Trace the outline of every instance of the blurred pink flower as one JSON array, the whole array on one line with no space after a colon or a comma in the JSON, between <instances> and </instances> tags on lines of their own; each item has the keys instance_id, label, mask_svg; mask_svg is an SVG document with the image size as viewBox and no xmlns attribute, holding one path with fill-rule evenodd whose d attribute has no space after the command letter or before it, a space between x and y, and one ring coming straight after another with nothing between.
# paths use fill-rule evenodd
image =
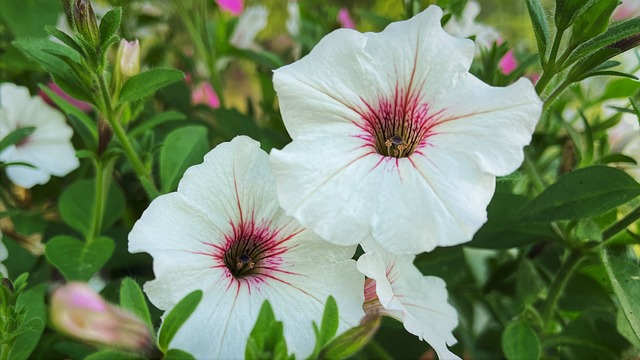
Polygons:
<instances>
[{"instance_id":1,"label":"blurred pink flower","mask_svg":"<svg viewBox=\"0 0 640 360\"><path fill-rule=\"evenodd\" d=\"M241 14L243 10L243 0L216 0L216 2L221 9L228 12L232 15L237 16Z\"/></svg>"},{"instance_id":2,"label":"blurred pink flower","mask_svg":"<svg viewBox=\"0 0 640 360\"><path fill-rule=\"evenodd\" d=\"M514 55L513 50L509 50L500 61L498 65L501 71L506 75L507 75L512 72L517 68L517 60Z\"/></svg>"},{"instance_id":3,"label":"blurred pink flower","mask_svg":"<svg viewBox=\"0 0 640 360\"><path fill-rule=\"evenodd\" d=\"M612 19L616 21L620 21L633 18L634 17L640 16L640 1L636 0L623 0L621 4L616 8L612 15Z\"/></svg>"},{"instance_id":4,"label":"blurred pink flower","mask_svg":"<svg viewBox=\"0 0 640 360\"><path fill-rule=\"evenodd\" d=\"M345 8L341 8L338 13L337 18L337 20L340 24L342 28L355 29L355 24L350 15L349 11Z\"/></svg>"},{"instance_id":5,"label":"blurred pink flower","mask_svg":"<svg viewBox=\"0 0 640 360\"><path fill-rule=\"evenodd\" d=\"M75 107L84 112L89 112L91 109L91 105L85 102L76 99L72 97L63 91L55 82L51 81L48 84L49 89ZM52 106L57 107L44 91L40 91L39 96L48 104Z\"/></svg>"},{"instance_id":6,"label":"blurred pink flower","mask_svg":"<svg viewBox=\"0 0 640 360\"><path fill-rule=\"evenodd\" d=\"M96 344L143 352L152 348L153 340L149 329L144 322L132 314L108 303L85 283L77 282L72 282L54 291L51 300L51 320L57 329L66 334L75 338L92 344Z\"/></svg>"},{"instance_id":7,"label":"blurred pink flower","mask_svg":"<svg viewBox=\"0 0 640 360\"><path fill-rule=\"evenodd\" d=\"M221 105L218 97L215 91L210 83L206 82L201 82L195 86L192 92L192 102L194 105L201 104L207 105L211 108L217 108Z\"/></svg>"}]
</instances>

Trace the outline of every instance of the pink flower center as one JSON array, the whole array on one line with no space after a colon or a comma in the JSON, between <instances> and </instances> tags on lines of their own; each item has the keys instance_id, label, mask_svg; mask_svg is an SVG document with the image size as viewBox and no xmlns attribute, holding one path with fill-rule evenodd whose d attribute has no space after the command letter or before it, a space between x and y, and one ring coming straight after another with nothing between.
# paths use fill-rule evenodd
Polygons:
<instances>
[{"instance_id":1,"label":"pink flower center","mask_svg":"<svg viewBox=\"0 0 640 360\"><path fill-rule=\"evenodd\" d=\"M366 135L358 136L369 143L375 150L379 154L386 157L404 158L409 156L427 144L426 140L432 134L431 130L435 118L439 113L429 115L429 105L423 102L419 93L412 94L397 86L391 98L380 97L375 105L365 103L367 109L359 114L364 122L356 125L365 131Z\"/></svg>"},{"instance_id":2,"label":"pink flower center","mask_svg":"<svg viewBox=\"0 0 640 360\"><path fill-rule=\"evenodd\" d=\"M213 255L216 258L222 263L219 267L224 267L233 278L238 279L261 276L271 277L270 273L281 271L279 268L283 261L281 257L288 249L283 243L295 234L283 239L280 236L280 231L272 229L266 222L258 224L253 220L237 224L231 224L232 228L232 233L225 236L225 241L223 246L217 246L213 245L216 250Z\"/></svg>"}]
</instances>

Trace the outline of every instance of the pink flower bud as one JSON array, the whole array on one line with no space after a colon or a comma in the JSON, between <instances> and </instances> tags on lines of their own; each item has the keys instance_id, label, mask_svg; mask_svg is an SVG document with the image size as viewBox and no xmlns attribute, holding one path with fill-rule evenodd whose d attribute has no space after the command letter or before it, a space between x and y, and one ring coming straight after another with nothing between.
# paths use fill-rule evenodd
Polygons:
<instances>
[{"instance_id":1,"label":"pink flower bud","mask_svg":"<svg viewBox=\"0 0 640 360\"><path fill-rule=\"evenodd\" d=\"M194 105L199 104L203 104L215 109L220 106L220 101L215 91L210 83L206 82L201 82L193 89L192 94L192 101Z\"/></svg>"},{"instance_id":2,"label":"pink flower bud","mask_svg":"<svg viewBox=\"0 0 640 360\"><path fill-rule=\"evenodd\" d=\"M221 10L229 12L232 16L237 16L241 14L243 10L243 0L216 0L216 4L217 3Z\"/></svg>"},{"instance_id":3,"label":"pink flower bud","mask_svg":"<svg viewBox=\"0 0 640 360\"><path fill-rule=\"evenodd\" d=\"M132 41L128 41L122 38L117 53L117 66L123 79L127 79L139 73L140 71L140 46L138 40Z\"/></svg>"},{"instance_id":4,"label":"pink flower bud","mask_svg":"<svg viewBox=\"0 0 640 360\"><path fill-rule=\"evenodd\" d=\"M503 57L500 61L498 65L503 74L507 75L514 71L517 67L517 60L514 55L513 50L509 50Z\"/></svg>"},{"instance_id":5,"label":"pink flower bud","mask_svg":"<svg viewBox=\"0 0 640 360\"><path fill-rule=\"evenodd\" d=\"M145 352L151 349L153 345L152 337L149 329L145 323L132 314L108 303L84 283L72 282L56 290L52 295L50 308L52 321L55 327L61 332L82 341L92 344L119 348L132 351Z\"/></svg>"},{"instance_id":6,"label":"pink flower bud","mask_svg":"<svg viewBox=\"0 0 640 360\"><path fill-rule=\"evenodd\" d=\"M337 20L339 24L340 24L342 28L353 29L355 29L355 24L351 17L349 12L348 9L344 8L340 8L340 9L337 16Z\"/></svg>"},{"instance_id":7,"label":"pink flower bud","mask_svg":"<svg viewBox=\"0 0 640 360\"><path fill-rule=\"evenodd\" d=\"M76 99L72 97L62 90L55 82L51 81L47 85L51 91L58 95L72 105L78 109L83 112L89 112L91 109L91 105L85 102ZM39 94L41 98L51 106L57 107L54 102L50 99L44 91L40 91Z\"/></svg>"}]
</instances>

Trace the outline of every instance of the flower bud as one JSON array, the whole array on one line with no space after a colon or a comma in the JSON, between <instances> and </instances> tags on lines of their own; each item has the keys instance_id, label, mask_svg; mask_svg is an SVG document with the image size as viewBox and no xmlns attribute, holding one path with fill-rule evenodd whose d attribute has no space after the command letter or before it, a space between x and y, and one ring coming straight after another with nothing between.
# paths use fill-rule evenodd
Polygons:
<instances>
[{"instance_id":1,"label":"flower bud","mask_svg":"<svg viewBox=\"0 0 640 360\"><path fill-rule=\"evenodd\" d=\"M209 107L214 109L220 107L220 101L215 91L210 83L206 82L202 82L195 86L192 92L192 102L194 105L199 104L203 104Z\"/></svg>"},{"instance_id":2,"label":"flower bud","mask_svg":"<svg viewBox=\"0 0 640 360\"><path fill-rule=\"evenodd\" d=\"M93 9L89 0L75 0L72 11L73 17L73 24L75 31L82 35L82 36L96 48L100 45L100 36L97 21Z\"/></svg>"},{"instance_id":3,"label":"flower bud","mask_svg":"<svg viewBox=\"0 0 640 360\"><path fill-rule=\"evenodd\" d=\"M139 73L140 71L140 46L138 40L133 41L129 41L122 39L119 45L116 57L116 69L121 77L123 82L127 79Z\"/></svg>"},{"instance_id":4,"label":"flower bud","mask_svg":"<svg viewBox=\"0 0 640 360\"><path fill-rule=\"evenodd\" d=\"M103 345L131 351L146 352L152 349L153 343L152 337L149 329L145 323L132 314L108 303L84 283L72 282L56 290L52 295L50 308L52 321L55 327L61 332L82 341L95 345Z\"/></svg>"}]
</instances>

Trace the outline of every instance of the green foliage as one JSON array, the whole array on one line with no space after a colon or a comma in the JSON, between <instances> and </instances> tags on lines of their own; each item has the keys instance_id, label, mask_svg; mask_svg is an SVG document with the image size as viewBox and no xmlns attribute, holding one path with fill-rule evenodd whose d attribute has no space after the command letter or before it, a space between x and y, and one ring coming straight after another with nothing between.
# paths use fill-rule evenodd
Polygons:
<instances>
[{"instance_id":1,"label":"green foliage","mask_svg":"<svg viewBox=\"0 0 640 360\"><path fill-rule=\"evenodd\" d=\"M74 229L87 236L91 235L92 226L94 215L95 183L95 179L77 181L66 188L60 197L58 205L60 215L65 223ZM106 195L105 211L103 213L102 228L106 230L110 227L121 217L125 207L125 197L122 191L115 182L112 181Z\"/></svg>"},{"instance_id":2,"label":"green foliage","mask_svg":"<svg viewBox=\"0 0 640 360\"><path fill-rule=\"evenodd\" d=\"M559 178L557 182L551 185L540 194L522 207L518 215L523 219L529 221L547 222L561 220L579 219L596 216L625 203L640 195L640 184L624 172L613 168L602 166L594 166L576 170Z\"/></svg>"},{"instance_id":3,"label":"green foliage","mask_svg":"<svg viewBox=\"0 0 640 360\"><path fill-rule=\"evenodd\" d=\"M314 321L313 325L316 338L316 343L313 355L317 355L323 347L328 344L331 339L333 339L337 332L339 323L339 316L337 304L334 298L331 295L327 300L324 310L321 325L319 329Z\"/></svg>"},{"instance_id":4,"label":"green foliage","mask_svg":"<svg viewBox=\"0 0 640 360\"><path fill-rule=\"evenodd\" d=\"M65 277L69 281L74 280L87 281L99 270L104 266L111 257L114 251L115 245L113 239L106 237L99 237L90 243L85 243L71 236L63 235L59 235L48 241L45 248L45 255L50 264L56 267Z\"/></svg>"},{"instance_id":5,"label":"green foliage","mask_svg":"<svg viewBox=\"0 0 640 360\"><path fill-rule=\"evenodd\" d=\"M10 133L0 140L0 152L1 152L8 147L19 143L24 140L37 129L34 127L25 127L23 128L19 128Z\"/></svg>"},{"instance_id":6,"label":"green foliage","mask_svg":"<svg viewBox=\"0 0 640 360\"><path fill-rule=\"evenodd\" d=\"M191 166L202 162L204 155L208 152L209 148L206 128L201 126L186 126L178 129L167 135L160 153L160 178L161 188L163 192L167 192L174 191L177 187L178 183L186 169Z\"/></svg>"},{"instance_id":7,"label":"green foliage","mask_svg":"<svg viewBox=\"0 0 640 360\"><path fill-rule=\"evenodd\" d=\"M507 359L512 360L535 360L540 358L540 348L537 336L533 329L524 321L520 319L508 324L502 335L502 348Z\"/></svg>"},{"instance_id":8,"label":"green foliage","mask_svg":"<svg viewBox=\"0 0 640 360\"><path fill-rule=\"evenodd\" d=\"M125 278L122 282L120 290L120 306L124 309L129 311L145 322L150 329L153 329L150 313L143 293L141 289L134 279L130 278Z\"/></svg>"},{"instance_id":9,"label":"green foliage","mask_svg":"<svg viewBox=\"0 0 640 360\"><path fill-rule=\"evenodd\" d=\"M168 352L170 343L173 338L179 329L195 310L202 299L203 294L201 290L196 290L185 296L169 313L168 313L158 334L158 346L165 354Z\"/></svg>"},{"instance_id":10,"label":"green foliage","mask_svg":"<svg viewBox=\"0 0 640 360\"><path fill-rule=\"evenodd\" d=\"M178 70L165 68L155 68L136 75L126 81L120 93L119 100L120 103L136 101L146 98L154 94L159 90L173 83L180 81L184 79L184 74Z\"/></svg>"},{"instance_id":11,"label":"green foliage","mask_svg":"<svg viewBox=\"0 0 640 360\"><path fill-rule=\"evenodd\" d=\"M193 356L186 352L178 349L169 349L163 358L163 360L196 360Z\"/></svg>"},{"instance_id":12,"label":"green foliage","mask_svg":"<svg viewBox=\"0 0 640 360\"><path fill-rule=\"evenodd\" d=\"M265 301L262 306L257 320L248 340L245 352L245 359L250 360L283 359L289 359L286 342L283 333L283 326L282 322L276 320L275 315L268 301Z\"/></svg>"},{"instance_id":13,"label":"green foliage","mask_svg":"<svg viewBox=\"0 0 640 360\"><path fill-rule=\"evenodd\" d=\"M44 37L46 34L44 28L45 25L55 25L61 12L61 2L57 1L43 0L5 0L0 3L0 17L5 22L16 38L35 37Z\"/></svg>"}]
</instances>

